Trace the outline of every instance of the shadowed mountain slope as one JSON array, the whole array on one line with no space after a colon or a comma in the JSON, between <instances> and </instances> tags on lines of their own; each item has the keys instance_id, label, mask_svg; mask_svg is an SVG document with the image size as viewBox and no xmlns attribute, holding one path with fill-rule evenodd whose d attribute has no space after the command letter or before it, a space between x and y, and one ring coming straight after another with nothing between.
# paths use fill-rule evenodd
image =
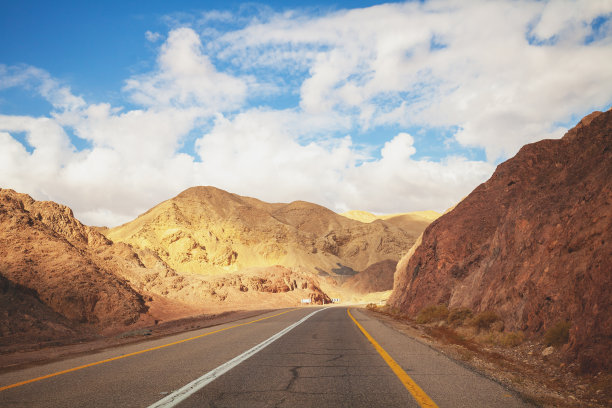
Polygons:
<instances>
[{"instance_id":1,"label":"shadowed mountain slope","mask_svg":"<svg viewBox=\"0 0 612 408\"><path fill-rule=\"evenodd\" d=\"M499 165L492 177L477 188L451 211L434 221L423 233L422 238L398 264L390 304L413 315L427 305L443 303L451 307L468 307L475 311L493 310L500 314L508 330L522 330L531 335L541 334L559 321L571 321L569 343L563 348L568 357L578 357L584 369L612 368L612 311L610 294L612 289L612 110L604 113L596 112L586 117L560 140L545 140L524 146L515 157Z\"/></svg>"},{"instance_id":2,"label":"shadowed mountain slope","mask_svg":"<svg viewBox=\"0 0 612 408\"><path fill-rule=\"evenodd\" d=\"M30 320L46 320L44 324L53 332L69 331L78 325L102 327L129 325L141 319L147 310L143 298L123 279L115 274L113 265L103 259L113 245L107 238L76 220L69 208L52 202L35 201L28 195L16 193L12 190L0 189L0 269L3 299L19 298L32 312L28 314ZM13 316L2 316L3 337L17 334L30 329L14 323L24 311L15 309ZM9 308L5 313L12 313ZM36 328L38 323L31 326Z\"/></svg>"}]
</instances>

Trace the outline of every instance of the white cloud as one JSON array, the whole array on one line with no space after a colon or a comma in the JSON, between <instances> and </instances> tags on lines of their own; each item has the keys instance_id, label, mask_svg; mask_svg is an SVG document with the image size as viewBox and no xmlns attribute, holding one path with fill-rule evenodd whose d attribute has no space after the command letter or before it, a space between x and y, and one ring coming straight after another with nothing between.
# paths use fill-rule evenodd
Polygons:
<instances>
[{"instance_id":1,"label":"white cloud","mask_svg":"<svg viewBox=\"0 0 612 408\"><path fill-rule=\"evenodd\" d=\"M148 41L153 43L157 42L164 37L160 34L160 33L147 30L145 33L145 37L147 40Z\"/></svg>"},{"instance_id":2,"label":"white cloud","mask_svg":"<svg viewBox=\"0 0 612 408\"><path fill-rule=\"evenodd\" d=\"M17 87L33 90L53 105L48 117L0 115L0 185L70 205L84 222L99 225L118 225L192 185L211 185L270 201L310 200L336 210L361 209L382 213L430 209L445 210L493 173L495 159L510 157L522 144L561 135L567 123L595 108L606 108L612 101L612 30L609 19L594 27L594 18L612 15L612 7L608 1L544 2L522 0L490 2L431 1L393 4L315 15L296 11L276 14L268 8L247 19L243 8L234 21L228 12L208 12L194 17L208 41L204 44L194 28L180 27L163 34L147 31L144 37L153 43L161 40L155 69L126 79L123 96L133 104L130 109L105 103L89 104L42 68L0 65L0 90ZM419 158L418 149L429 142L408 133L414 129L428 130L438 127L457 130L445 148L448 156L437 160ZM488 161L469 160L450 148L456 144L485 149ZM363 132L375 133L382 128L394 137L369 141ZM71 143L71 134L85 140L89 147L79 150ZM29 152L17 139L22 134L33 151ZM244 27L220 32L224 24ZM193 157L184 153L194 143Z\"/></svg>"},{"instance_id":3,"label":"white cloud","mask_svg":"<svg viewBox=\"0 0 612 408\"><path fill-rule=\"evenodd\" d=\"M167 41L162 45L158 59L158 70L151 73L140 75L127 80L124 90L131 94L132 101L145 106L165 106L188 107L196 106L209 112L230 110L240 107L246 98L247 86L246 81L218 71L203 52L201 41L197 34L190 28L178 28L170 32Z\"/></svg>"},{"instance_id":4,"label":"white cloud","mask_svg":"<svg viewBox=\"0 0 612 408\"><path fill-rule=\"evenodd\" d=\"M559 0L547 2L534 28L533 33L538 39L542 41L554 39L558 41L573 43L577 41L582 41L591 34L590 22L600 15L610 14L612 7L608 0Z\"/></svg>"},{"instance_id":5,"label":"white cloud","mask_svg":"<svg viewBox=\"0 0 612 408\"><path fill-rule=\"evenodd\" d=\"M0 91L7 88L18 87L33 88L55 108L63 110L77 110L85 105L85 101L81 98L72 94L69 87L61 85L59 81L53 78L45 71L35 67L23 65L17 66L7 66L0 63Z\"/></svg>"},{"instance_id":6,"label":"white cloud","mask_svg":"<svg viewBox=\"0 0 612 408\"><path fill-rule=\"evenodd\" d=\"M203 112L199 109L194 108L186 109L166 108L162 109L133 110L125 112L114 112L109 104L91 105L77 116L66 117L61 115L56 116L61 123L72 127L76 135L91 142L94 147L110 148L119 153L124 160L137 160L142 157L152 161L172 157L180 146L180 139L194 127L194 122Z\"/></svg>"},{"instance_id":7,"label":"white cloud","mask_svg":"<svg viewBox=\"0 0 612 408\"><path fill-rule=\"evenodd\" d=\"M511 156L524 144L549 136L559 137L563 134L558 125L573 115L583 115L596 108L606 108L612 93L611 24L605 26L606 34L585 45L588 37L593 35L592 20L598 16L611 16L612 2L582 0L558 2L508 1L504 2L466 2L432 1L425 3L390 4L314 17L276 16L264 22L247 26L243 30L231 32L220 38L221 57L240 63L245 68L265 66L270 69L283 69L283 62L304 66L309 70L301 86L301 108L312 113L334 110L351 115L363 129L383 125L456 127L461 129L456 138L464 146L484 148L490 161ZM544 40L556 36L557 42L545 45L530 42L530 35Z\"/></svg>"},{"instance_id":8,"label":"white cloud","mask_svg":"<svg viewBox=\"0 0 612 408\"><path fill-rule=\"evenodd\" d=\"M200 23L205 24L211 21L230 22L235 21L236 17L232 12L226 11L210 10L212 11L203 12L200 17Z\"/></svg>"},{"instance_id":9,"label":"white cloud","mask_svg":"<svg viewBox=\"0 0 612 408\"><path fill-rule=\"evenodd\" d=\"M273 202L299 199L320 203L339 212L362 207L379 213L432 209L442 211L454 203L492 173L493 165L483 162L474 162L458 157L451 157L441 162L411 159L415 152L412 135L400 133L381 148L381 158L376 160L354 146L350 137L328 141L311 141L305 144L298 143L299 135L290 133L296 129L284 120L287 116L276 112L253 110L238 115L233 121L219 116L213 129L197 141L198 151L202 158L201 169L204 177L214 185L244 195L250 195Z\"/></svg>"},{"instance_id":10,"label":"white cloud","mask_svg":"<svg viewBox=\"0 0 612 408\"><path fill-rule=\"evenodd\" d=\"M389 160L401 164L402 161L407 160L417 152L413 145L414 144L414 140L412 136L406 133L400 133L390 141L386 142L381 151L381 155L384 160Z\"/></svg>"}]
</instances>

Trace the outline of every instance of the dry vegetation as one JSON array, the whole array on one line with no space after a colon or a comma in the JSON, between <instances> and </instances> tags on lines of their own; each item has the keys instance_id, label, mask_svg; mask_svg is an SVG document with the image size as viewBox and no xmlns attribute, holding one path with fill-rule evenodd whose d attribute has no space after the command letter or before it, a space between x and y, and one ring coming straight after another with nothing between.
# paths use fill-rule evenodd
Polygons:
<instances>
[{"instance_id":1,"label":"dry vegetation","mask_svg":"<svg viewBox=\"0 0 612 408\"><path fill-rule=\"evenodd\" d=\"M491 310L476 313L466 308L449 309L446 305L431 305L424 308L414 316L406 315L393 306L369 304L367 309L380 315L397 329L428 343L444 353L483 374L519 392L526 401L541 407L612 407L612 373L606 372L584 373L578 363L565 361L559 351L568 341L571 322L561 321L550 327L540 338L528 338L523 332L505 330L504 325L497 313Z\"/></svg>"}]
</instances>

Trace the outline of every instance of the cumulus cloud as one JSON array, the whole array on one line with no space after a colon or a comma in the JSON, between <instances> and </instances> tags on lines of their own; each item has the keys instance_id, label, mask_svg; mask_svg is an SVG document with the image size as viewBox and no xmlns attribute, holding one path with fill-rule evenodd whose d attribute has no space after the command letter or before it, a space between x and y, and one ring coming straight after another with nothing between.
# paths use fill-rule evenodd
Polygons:
<instances>
[{"instance_id":1,"label":"cumulus cloud","mask_svg":"<svg viewBox=\"0 0 612 408\"><path fill-rule=\"evenodd\" d=\"M240 194L255 196L268 201L289 201L300 199L323 204L336 211L362 208L381 213L431 209L442 211L453 204L491 174L494 166L486 162L470 161L461 157L450 157L441 162L412 159L415 151L412 135L400 133L382 147L379 158L375 158L355 146L350 137L321 141L299 142L299 135L291 132L295 129L283 121L284 115L274 112L253 110L241 114L232 120L219 116L210 132L197 141L198 151L202 158L200 170L212 184Z\"/></svg>"},{"instance_id":2,"label":"cumulus cloud","mask_svg":"<svg viewBox=\"0 0 612 408\"><path fill-rule=\"evenodd\" d=\"M124 90L129 93L133 101L143 106L167 106L190 107L197 106L210 112L216 110L221 111L237 108L243 103L246 96L247 86L245 80L217 71L207 55L203 54L201 40L194 30L187 28L181 28L171 31L166 42L162 45L158 58L158 68L155 72L145 74L129 79L126 83Z\"/></svg>"},{"instance_id":3,"label":"cumulus cloud","mask_svg":"<svg viewBox=\"0 0 612 408\"><path fill-rule=\"evenodd\" d=\"M42 117L0 115L0 185L70 205L85 223L116 226L192 185L213 185L240 194L275 202L301 199L319 203L337 211L361 209L382 213L448 208L489 177L497 161L510 157L524 144L544 138L559 137L570 123L593 109L607 109L612 96L612 7L609 2L584 0L549 2L528 1L466 2L438 1L393 4L314 15L301 11L277 13L267 8L257 15L210 11L193 16L191 27L173 25L168 33L145 31L145 37L159 48L154 69L127 78L121 94L129 108L98 101L90 104L41 67L0 65L0 91L11 88L31 89L52 105L50 113ZM438 148L441 160L419 156L421 146L446 140ZM471 147L486 151L487 161L468 159ZM444 137L428 141L423 135L434 129L445 130ZM84 139L86 147L76 148L75 138Z\"/></svg>"},{"instance_id":4,"label":"cumulus cloud","mask_svg":"<svg viewBox=\"0 0 612 408\"><path fill-rule=\"evenodd\" d=\"M572 115L583 114L609 103L612 92L612 61L609 57L611 37L609 19L595 36L594 18L610 18L612 6L609 2L584 0L551 2L514 1L502 2L463 2L433 1L422 3L389 4L308 18L280 15L227 34L220 39L224 49L220 55L249 67L264 67L283 70L284 62L298 62L309 71L301 86L301 107L310 113L333 109L355 115L354 119L363 129L386 125L413 125L455 127L461 129L455 137L463 146L484 148L490 161L510 157L524 144L549 136L560 137L564 130L558 125Z\"/></svg>"}]
</instances>

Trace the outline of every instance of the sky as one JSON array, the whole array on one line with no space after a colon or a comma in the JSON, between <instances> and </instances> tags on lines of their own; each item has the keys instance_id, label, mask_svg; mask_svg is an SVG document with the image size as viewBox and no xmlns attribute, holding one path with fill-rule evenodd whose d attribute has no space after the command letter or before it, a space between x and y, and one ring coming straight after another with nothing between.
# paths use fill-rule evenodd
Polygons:
<instances>
[{"instance_id":1,"label":"sky","mask_svg":"<svg viewBox=\"0 0 612 408\"><path fill-rule=\"evenodd\" d=\"M549 138L559 138L589 112L609 109L612 103L612 0L415 1L386 3L365 1L311 2L285 1L252 2L226 1L0 1L0 187L26 193L38 200L52 200L71 207L76 217L88 225L118 226L191 186L207 185L270 202L310 201L340 212L356 209L382 214L426 210L445 211L491 176L497 164L515 155L523 145Z\"/></svg>"}]
</instances>

